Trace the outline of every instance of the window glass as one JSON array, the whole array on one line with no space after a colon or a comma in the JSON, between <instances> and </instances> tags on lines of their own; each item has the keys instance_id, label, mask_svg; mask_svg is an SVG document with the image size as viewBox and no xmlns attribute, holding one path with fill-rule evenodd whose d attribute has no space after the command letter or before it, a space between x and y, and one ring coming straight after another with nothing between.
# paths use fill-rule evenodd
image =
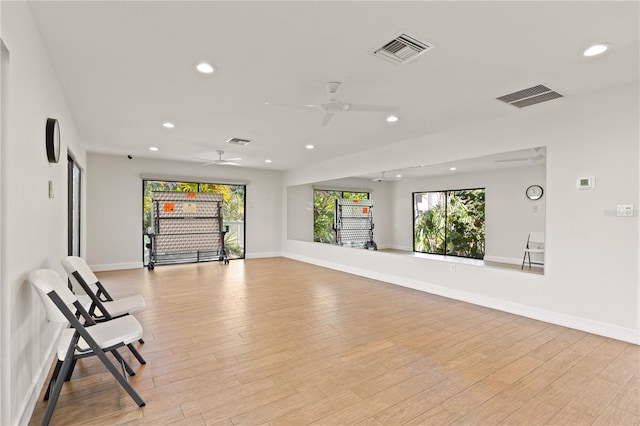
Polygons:
<instances>
[{"instance_id":1,"label":"window glass","mask_svg":"<svg viewBox=\"0 0 640 426\"><path fill-rule=\"evenodd\" d=\"M456 190L414 193L414 251L419 252L483 259L485 250L485 189L476 189Z\"/></svg>"}]
</instances>

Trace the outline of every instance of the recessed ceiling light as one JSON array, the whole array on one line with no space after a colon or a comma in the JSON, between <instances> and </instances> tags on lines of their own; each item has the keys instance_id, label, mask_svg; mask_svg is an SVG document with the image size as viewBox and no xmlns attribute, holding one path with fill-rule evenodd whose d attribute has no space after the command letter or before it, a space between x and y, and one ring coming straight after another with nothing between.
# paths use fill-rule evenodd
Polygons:
<instances>
[{"instance_id":1,"label":"recessed ceiling light","mask_svg":"<svg viewBox=\"0 0 640 426\"><path fill-rule=\"evenodd\" d=\"M176 126L173 123L169 122L165 122L161 125L163 125L163 127L168 128L173 128Z\"/></svg>"},{"instance_id":2,"label":"recessed ceiling light","mask_svg":"<svg viewBox=\"0 0 640 426\"><path fill-rule=\"evenodd\" d=\"M591 46L584 51L582 55L589 57L598 55L603 53L608 49L608 45L603 43L599 43Z\"/></svg>"},{"instance_id":3,"label":"recessed ceiling light","mask_svg":"<svg viewBox=\"0 0 640 426\"><path fill-rule=\"evenodd\" d=\"M394 115L391 115L386 118L386 121L391 123L396 122L400 119L398 117Z\"/></svg>"},{"instance_id":4,"label":"recessed ceiling light","mask_svg":"<svg viewBox=\"0 0 640 426\"><path fill-rule=\"evenodd\" d=\"M266 158L265 163L272 163L272 160L268 159L267 160Z\"/></svg>"},{"instance_id":5,"label":"recessed ceiling light","mask_svg":"<svg viewBox=\"0 0 640 426\"><path fill-rule=\"evenodd\" d=\"M396 178L400 178L403 176L401 174L397 174L396 177Z\"/></svg>"},{"instance_id":6,"label":"recessed ceiling light","mask_svg":"<svg viewBox=\"0 0 640 426\"><path fill-rule=\"evenodd\" d=\"M452 167L448 170L453 171L457 170L457 168L456 167Z\"/></svg>"},{"instance_id":7,"label":"recessed ceiling light","mask_svg":"<svg viewBox=\"0 0 640 426\"><path fill-rule=\"evenodd\" d=\"M159 151L159 148L154 146L153 146L148 149L151 151Z\"/></svg>"},{"instance_id":8,"label":"recessed ceiling light","mask_svg":"<svg viewBox=\"0 0 640 426\"><path fill-rule=\"evenodd\" d=\"M210 74L214 72L215 71L214 67L209 64L205 62L204 62L197 64L196 69L200 72L206 74Z\"/></svg>"},{"instance_id":9,"label":"recessed ceiling light","mask_svg":"<svg viewBox=\"0 0 640 426\"><path fill-rule=\"evenodd\" d=\"M313 149L314 149L314 145L310 144L306 145L306 148L310 150Z\"/></svg>"}]
</instances>

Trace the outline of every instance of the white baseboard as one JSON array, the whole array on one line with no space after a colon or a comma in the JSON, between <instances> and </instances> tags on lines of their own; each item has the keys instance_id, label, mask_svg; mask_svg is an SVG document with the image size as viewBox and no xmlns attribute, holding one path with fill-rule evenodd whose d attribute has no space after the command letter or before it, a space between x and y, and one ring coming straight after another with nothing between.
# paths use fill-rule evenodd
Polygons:
<instances>
[{"instance_id":1,"label":"white baseboard","mask_svg":"<svg viewBox=\"0 0 640 426\"><path fill-rule=\"evenodd\" d=\"M497 256L489 256L485 255L483 260L492 262L519 265L523 264L522 263L522 258L518 259L516 258L512 258Z\"/></svg>"},{"instance_id":2,"label":"white baseboard","mask_svg":"<svg viewBox=\"0 0 640 426\"><path fill-rule=\"evenodd\" d=\"M143 268L143 261L137 262L120 263L110 264L104 264L90 265L90 267L94 272L118 270L133 269Z\"/></svg>"},{"instance_id":3,"label":"white baseboard","mask_svg":"<svg viewBox=\"0 0 640 426\"><path fill-rule=\"evenodd\" d=\"M51 341L52 343L40 365L39 369L32 382L26 394L27 397L22 401L22 403L17 412L18 421L11 424L22 425L28 425L42 388L47 378L52 359L57 358L57 342L64 328L63 324L60 324L56 331L54 333L54 337Z\"/></svg>"},{"instance_id":4,"label":"white baseboard","mask_svg":"<svg viewBox=\"0 0 640 426\"><path fill-rule=\"evenodd\" d=\"M430 283L366 270L289 253L283 253L284 257L328 268L410 288L425 292L490 308L542 321L599 335L635 344L640 344L640 339L638 330L626 328L611 324L573 316L535 307L458 290Z\"/></svg>"},{"instance_id":5,"label":"white baseboard","mask_svg":"<svg viewBox=\"0 0 640 426\"><path fill-rule=\"evenodd\" d=\"M282 257L282 253L280 252L263 252L261 253L245 253L245 259L270 258L273 257Z\"/></svg>"}]
</instances>

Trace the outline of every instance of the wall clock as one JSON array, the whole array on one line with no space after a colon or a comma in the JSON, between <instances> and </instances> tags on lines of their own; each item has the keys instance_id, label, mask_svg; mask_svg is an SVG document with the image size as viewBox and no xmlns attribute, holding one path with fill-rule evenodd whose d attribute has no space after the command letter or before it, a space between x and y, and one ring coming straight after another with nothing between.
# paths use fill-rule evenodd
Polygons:
<instances>
[{"instance_id":1,"label":"wall clock","mask_svg":"<svg viewBox=\"0 0 640 426\"><path fill-rule=\"evenodd\" d=\"M60 149L60 132L58 120L53 118L48 118L46 124L46 149L48 161L51 163L56 163L59 161Z\"/></svg>"},{"instance_id":2,"label":"wall clock","mask_svg":"<svg viewBox=\"0 0 640 426\"><path fill-rule=\"evenodd\" d=\"M543 189L541 186L537 185L530 185L526 190L526 196L531 200L536 200L540 199L543 195Z\"/></svg>"}]
</instances>

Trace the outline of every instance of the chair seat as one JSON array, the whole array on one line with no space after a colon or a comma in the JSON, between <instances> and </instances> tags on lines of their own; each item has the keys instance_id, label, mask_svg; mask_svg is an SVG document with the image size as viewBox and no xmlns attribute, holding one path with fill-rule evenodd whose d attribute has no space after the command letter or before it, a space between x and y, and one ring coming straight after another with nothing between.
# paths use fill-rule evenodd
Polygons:
<instances>
[{"instance_id":1,"label":"chair seat","mask_svg":"<svg viewBox=\"0 0 640 426\"><path fill-rule=\"evenodd\" d=\"M107 321L86 328L98 345L102 348L108 348L122 343L127 344L132 343L143 337L143 331L142 327L136 318L130 315ZM58 359L62 361L65 359L68 348L75 331L74 329L70 328L64 330L59 342L57 350ZM90 351L89 347L82 337L77 344L81 351L76 350L76 354L83 354L85 348Z\"/></svg>"},{"instance_id":2,"label":"chair seat","mask_svg":"<svg viewBox=\"0 0 640 426\"><path fill-rule=\"evenodd\" d=\"M126 297L112 301L102 302L105 308L112 317L117 317L122 315L134 313L142 310L145 308L146 304L144 297L140 295L135 295Z\"/></svg>"}]
</instances>

